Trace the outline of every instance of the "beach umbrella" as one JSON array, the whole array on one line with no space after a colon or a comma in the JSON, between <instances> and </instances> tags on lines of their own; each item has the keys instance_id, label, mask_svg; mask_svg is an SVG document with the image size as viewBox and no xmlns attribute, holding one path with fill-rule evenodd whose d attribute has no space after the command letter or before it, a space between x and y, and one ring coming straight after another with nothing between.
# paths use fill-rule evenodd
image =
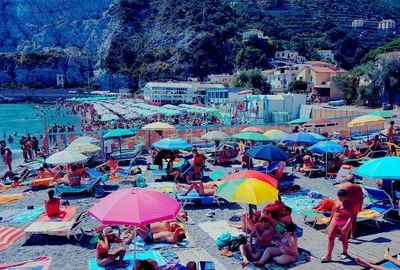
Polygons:
<instances>
[{"instance_id":1,"label":"beach umbrella","mask_svg":"<svg viewBox=\"0 0 400 270\"><path fill-rule=\"evenodd\" d=\"M315 137L316 139L320 141L325 140L326 140L328 139L324 136L320 134L312 132L308 132L309 135L310 133L310 135Z\"/></svg>"},{"instance_id":2,"label":"beach umbrella","mask_svg":"<svg viewBox=\"0 0 400 270\"><path fill-rule=\"evenodd\" d=\"M150 131L152 130L157 131L176 130L174 129L176 128L169 124L160 122L153 122L155 123L148 124L142 127L142 130L146 130Z\"/></svg>"},{"instance_id":3,"label":"beach umbrella","mask_svg":"<svg viewBox=\"0 0 400 270\"><path fill-rule=\"evenodd\" d=\"M302 124L303 124L312 120L315 120L312 118L299 118L288 122L289 125Z\"/></svg>"},{"instance_id":4,"label":"beach umbrella","mask_svg":"<svg viewBox=\"0 0 400 270\"><path fill-rule=\"evenodd\" d=\"M113 114L105 114L101 116L101 121L104 122L115 120L119 120L119 117L117 115Z\"/></svg>"},{"instance_id":5,"label":"beach umbrella","mask_svg":"<svg viewBox=\"0 0 400 270\"><path fill-rule=\"evenodd\" d=\"M91 153L96 152L101 150L102 149L98 146L90 143L80 142L74 142L76 143L72 143L64 150L67 151L73 151L81 153Z\"/></svg>"},{"instance_id":6,"label":"beach umbrella","mask_svg":"<svg viewBox=\"0 0 400 270\"><path fill-rule=\"evenodd\" d=\"M390 111L375 111L373 112L369 112L368 115L377 116L384 118L390 118L394 116L394 114Z\"/></svg>"},{"instance_id":7,"label":"beach umbrella","mask_svg":"<svg viewBox=\"0 0 400 270\"><path fill-rule=\"evenodd\" d=\"M162 139L154 143L153 145L156 149L169 150L173 151L178 150L190 150L192 149L192 145L182 139L172 139L168 138L166 139Z\"/></svg>"},{"instance_id":8,"label":"beach umbrella","mask_svg":"<svg viewBox=\"0 0 400 270\"><path fill-rule=\"evenodd\" d=\"M389 157L377 158L369 161L360 166L359 169L354 173L364 177L370 178L385 179L396 179L396 180L400 179L400 170L397 168L400 168L400 157L391 156Z\"/></svg>"},{"instance_id":9,"label":"beach umbrella","mask_svg":"<svg viewBox=\"0 0 400 270\"><path fill-rule=\"evenodd\" d=\"M230 138L230 136L223 132L219 131L211 131L204 134L203 134L202 138L207 140L216 141L222 141L229 140Z\"/></svg>"},{"instance_id":10,"label":"beach umbrella","mask_svg":"<svg viewBox=\"0 0 400 270\"><path fill-rule=\"evenodd\" d=\"M246 151L246 154L251 157L255 159L271 161L285 161L289 159L289 154L283 150L275 146L271 145L261 145L252 148Z\"/></svg>"},{"instance_id":11,"label":"beach umbrella","mask_svg":"<svg viewBox=\"0 0 400 270\"><path fill-rule=\"evenodd\" d=\"M294 133L290 134L286 137L284 141L292 143L305 144L314 144L318 142L319 140L313 136L311 134L302 132L297 132L299 133Z\"/></svg>"},{"instance_id":12,"label":"beach umbrella","mask_svg":"<svg viewBox=\"0 0 400 270\"><path fill-rule=\"evenodd\" d=\"M256 127L247 127L245 128L240 131L241 133L243 132L258 133L263 134L264 132L264 131Z\"/></svg>"},{"instance_id":13,"label":"beach umbrella","mask_svg":"<svg viewBox=\"0 0 400 270\"><path fill-rule=\"evenodd\" d=\"M258 171L252 170L244 170L246 171L237 172L229 175L221 179L223 181L228 181L236 179L251 178L257 179L268 183L274 187L278 188L278 180L273 177L267 174Z\"/></svg>"},{"instance_id":14,"label":"beach umbrella","mask_svg":"<svg viewBox=\"0 0 400 270\"><path fill-rule=\"evenodd\" d=\"M87 143L95 143L99 142L99 140L93 137L86 136L82 136L77 138L70 144L77 143L84 143L82 142Z\"/></svg>"},{"instance_id":15,"label":"beach umbrella","mask_svg":"<svg viewBox=\"0 0 400 270\"><path fill-rule=\"evenodd\" d=\"M268 139L265 135L258 133L246 132L243 132L236 134L232 136L232 138L239 139L247 140L258 141L268 141Z\"/></svg>"},{"instance_id":16,"label":"beach umbrella","mask_svg":"<svg viewBox=\"0 0 400 270\"><path fill-rule=\"evenodd\" d=\"M115 129L107 132L103 137L105 139L117 139L119 140L119 144L120 152L121 154L122 148L122 138L131 137L135 135L136 134L132 131L127 129Z\"/></svg>"},{"instance_id":17,"label":"beach umbrella","mask_svg":"<svg viewBox=\"0 0 400 270\"><path fill-rule=\"evenodd\" d=\"M347 124L348 127L352 127L368 125L370 124L383 123L387 121L382 117L373 115L364 115L355 118Z\"/></svg>"},{"instance_id":18,"label":"beach umbrella","mask_svg":"<svg viewBox=\"0 0 400 270\"><path fill-rule=\"evenodd\" d=\"M311 152L325 154L325 162L326 176L327 174L328 164L327 159L328 153L340 153L345 151L345 148L343 147L339 144L335 142L329 141L321 141L308 148Z\"/></svg>"},{"instance_id":19,"label":"beach umbrella","mask_svg":"<svg viewBox=\"0 0 400 270\"><path fill-rule=\"evenodd\" d=\"M269 130L263 133L268 139L269 141L280 142L286 138L289 134L289 133L284 132L280 130L274 129L273 130Z\"/></svg>"},{"instance_id":20,"label":"beach umbrella","mask_svg":"<svg viewBox=\"0 0 400 270\"><path fill-rule=\"evenodd\" d=\"M253 178L242 178L240 179L236 179L224 182L219 186L215 195L219 197L223 198L230 202L244 203L257 205L268 202L273 201L278 199L278 189L266 182Z\"/></svg>"},{"instance_id":21,"label":"beach umbrella","mask_svg":"<svg viewBox=\"0 0 400 270\"><path fill-rule=\"evenodd\" d=\"M69 151L63 150L65 151L58 152L52 155L46 159L46 163L50 164L51 165L57 165L68 164L84 162L88 160L88 157L80 153L73 151Z\"/></svg>"},{"instance_id":22,"label":"beach umbrella","mask_svg":"<svg viewBox=\"0 0 400 270\"><path fill-rule=\"evenodd\" d=\"M115 191L110 194L96 203L88 212L94 218L106 225L130 225L134 226L134 239L135 243L134 252L136 260L136 230L137 226L147 225L153 223L174 218L177 214L181 207L180 203L168 196L152 189L142 188L132 188L130 189L123 189Z\"/></svg>"}]
</instances>

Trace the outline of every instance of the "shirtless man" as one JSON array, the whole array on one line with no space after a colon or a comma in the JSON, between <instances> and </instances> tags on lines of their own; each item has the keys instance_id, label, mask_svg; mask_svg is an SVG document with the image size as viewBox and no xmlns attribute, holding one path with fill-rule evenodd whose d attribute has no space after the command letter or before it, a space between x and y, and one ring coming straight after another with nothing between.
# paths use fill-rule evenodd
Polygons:
<instances>
[{"instance_id":1,"label":"shirtless man","mask_svg":"<svg viewBox=\"0 0 400 270\"><path fill-rule=\"evenodd\" d=\"M249 243L244 245L239 245L239 249L244 260L241 262L242 268L248 265L249 261L255 261L260 259L264 251L267 247L271 245L271 242L273 238L274 231L272 227L268 218L262 217L260 221L254 227L252 231L249 236ZM253 245L253 238L255 238L255 241Z\"/></svg>"},{"instance_id":2,"label":"shirtless man","mask_svg":"<svg viewBox=\"0 0 400 270\"><path fill-rule=\"evenodd\" d=\"M186 196L190 191L195 190L197 191L199 195L204 196L214 196L215 192L216 193L218 186L215 182L210 182L204 183L201 181L192 181L188 188L186 192L182 194L182 196ZM183 187L181 184L180 187Z\"/></svg>"},{"instance_id":3,"label":"shirtless man","mask_svg":"<svg viewBox=\"0 0 400 270\"><path fill-rule=\"evenodd\" d=\"M97 255L96 254L97 260L97 264L102 267L108 267L114 265L120 268L124 268L127 266L124 262L123 259L126 252L126 247L120 247L114 251L110 252L111 247L111 243L124 243L124 241L117 236L116 236L111 227L105 228L100 236L100 239L97 245L96 249Z\"/></svg>"}]
</instances>

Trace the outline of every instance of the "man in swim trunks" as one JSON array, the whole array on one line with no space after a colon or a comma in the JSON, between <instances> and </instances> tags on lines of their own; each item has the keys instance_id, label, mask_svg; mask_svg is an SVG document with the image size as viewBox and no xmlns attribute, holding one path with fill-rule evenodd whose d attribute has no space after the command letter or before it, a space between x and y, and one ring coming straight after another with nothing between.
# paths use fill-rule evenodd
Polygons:
<instances>
[{"instance_id":1,"label":"man in swim trunks","mask_svg":"<svg viewBox=\"0 0 400 270\"><path fill-rule=\"evenodd\" d=\"M351 234L351 238L355 239L356 235L356 222L358 213L361 212L361 211L363 207L364 197L362 189L359 185L354 184L354 176L349 174L346 178L346 182L344 186L342 188L347 191L348 195L347 196L348 199L351 203L353 207L352 211Z\"/></svg>"},{"instance_id":2,"label":"man in swim trunks","mask_svg":"<svg viewBox=\"0 0 400 270\"><path fill-rule=\"evenodd\" d=\"M114 251L110 252L112 242L113 243L126 243L117 236L110 226L105 228L100 236L100 239L98 243L96 248L97 254L97 264L102 267L117 266L115 267L124 268L127 266L123 259L126 252L126 247L120 247Z\"/></svg>"}]
</instances>

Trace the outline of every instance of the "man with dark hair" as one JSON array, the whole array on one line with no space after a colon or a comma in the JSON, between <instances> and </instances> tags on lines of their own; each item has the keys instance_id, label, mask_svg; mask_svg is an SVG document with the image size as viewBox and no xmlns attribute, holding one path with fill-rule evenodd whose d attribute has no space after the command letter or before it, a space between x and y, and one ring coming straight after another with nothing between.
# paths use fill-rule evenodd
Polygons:
<instances>
[{"instance_id":1,"label":"man with dark hair","mask_svg":"<svg viewBox=\"0 0 400 270\"><path fill-rule=\"evenodd\" d=\"M54 198L55 193L54 190L50 190L49 189L48 194L49 199L45 201L45 205L46 213L48 216L55 216L59 214L60 208L60 198Z\"/></svg>"},{"instance_id":2,"label":"man with dark hair","mask_svg":"<svg viewBox=\"0 0 400 270\"><path fill-rule=\"evenodd\" d=\"M66 185L72 186L80 186L81 180L81 173L77 172L77 165L75 164L71 166L71 171L72 172L68 173L68 181L64 181L62 182Z\"/></svg>"}]
</instances>

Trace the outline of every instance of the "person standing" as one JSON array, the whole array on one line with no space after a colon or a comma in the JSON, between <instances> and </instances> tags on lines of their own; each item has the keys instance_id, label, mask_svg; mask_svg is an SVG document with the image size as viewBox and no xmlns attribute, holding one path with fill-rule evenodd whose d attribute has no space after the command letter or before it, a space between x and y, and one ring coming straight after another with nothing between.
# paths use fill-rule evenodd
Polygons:
<instances>
[{"instance_id":1,"label":"person standing","mask_svg":"<svg viewBox=\"0 0 400 270\"><path fill-rule=\"evenodd\" d=\"M354 176L349 174L346 178L346 182L344 186L342 188L347 191L348 195L347 196L348 200L351 202L352 206L352 210L351 231L351 238L355 239L356 237L356 226L357 226L356 222L358 213L361 212L362 208L363 208L364 196L362 189L359 185L354 184Z\"/></svg>"},{"instance_id":2,"label":"person standing","mask_svg":"<svg viewBox=\"0 0 400 270\"><path fill-rule=\"evenodd\" d=\"M109 160L113 151L112 146L112 140L107 140L104 142L104 146L105 158L107 160Z\"/></svg>"},{"instance_id":3,"label":"person standing","mask_svg":"<svg viewBox=\"0 0 400 270\"><path fill-rule=\"evenodd\" d=\"M388 139L393 141L394 142L396 141L396 137L397 133L396 129L394 125L395 123L394 121L390 121L390 126L388 128L387 133Z\"/></svg>"},{"instance_id":4,"label":"person standing","mask_svg":"<svg viewBox=\"0 0 400 270\"><path fill-rule=\"evenodd\" d=\"M12 152L10 148L8 146L5 150L5 154L3 156L3 160L4 162L7 166L10 172L11 171L12 173Z\"/></svg>"}]
</instances>

